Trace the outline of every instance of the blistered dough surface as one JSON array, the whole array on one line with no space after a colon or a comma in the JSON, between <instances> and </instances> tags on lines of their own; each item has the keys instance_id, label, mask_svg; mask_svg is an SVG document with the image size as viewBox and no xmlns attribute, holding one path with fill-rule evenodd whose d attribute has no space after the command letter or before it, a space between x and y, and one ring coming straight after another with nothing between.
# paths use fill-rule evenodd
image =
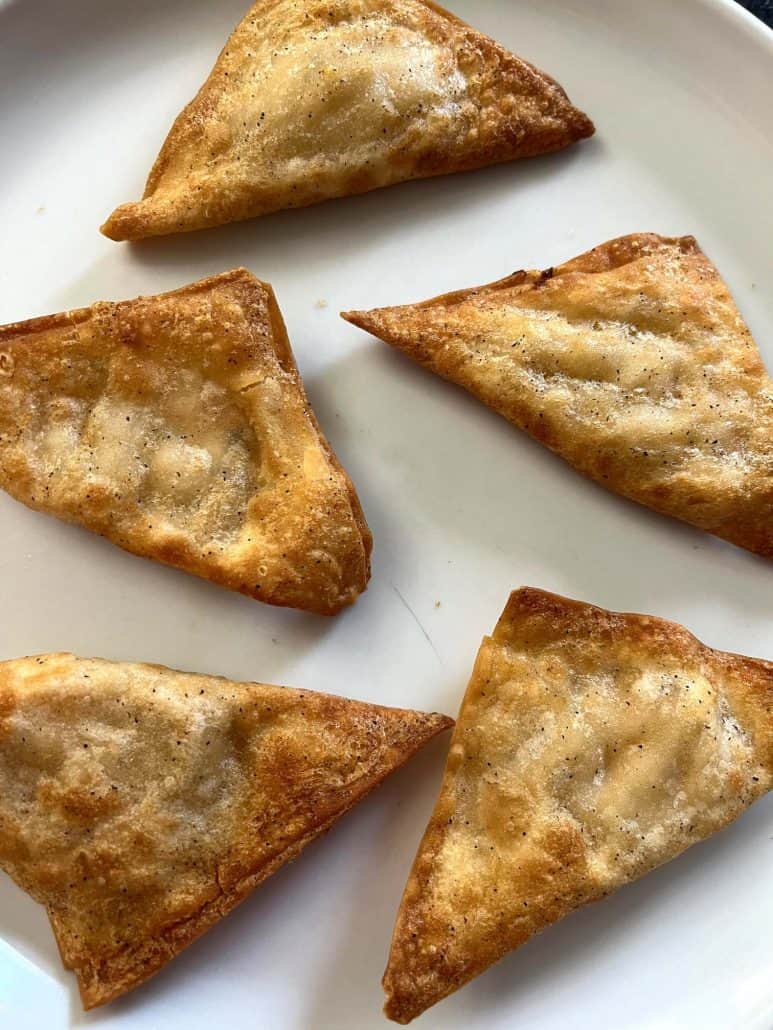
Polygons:
<instances>
[{"instance_id":1,"label":"blistered dough surface","mask_svg":"<svg viewBox=\"0 0 773 1030\"><path fill-rule=\"evenodd\" d=\"M0 664L0 866L47 908L65 964L77 973L86 1007L109 1001L154 973L428 740L451 723L444 717L384 708L312 692L177 673L164 668L49 655Z\"/></svg>"},{"instance_id":2,"label":"blistered dough surface","mask_svg":"<svg viewBox=\"0 0 773 1030\"><path fill-rule=\"evenodd\" d=\"M198 546L222 546L237 537L259 479L260 447L244 412L223 387L205 380L200 372L147 360L142 375L153 384L153 396L146 397L121 380L121 354L112 356L104 381L88 396L80 389L35 406L17 443L30 457L30 474L41 482L47 503L66 506L71 497L86 488L120 502L128 493L153 526L171 534L183 533Z\"/></svg>"},{"instance_id":3,"label":"blistered dough surface","mask_svg":"<svg viewBox=\"0 0 773 1030\"><path fill-rule=\"evenodd\" d=\"M670 239L643 234L611 241L564 265L541 272L521 272L490 286L449 294L420 304L347 314L349 318L443 376L459 384L607 488L769 557L773 556L773 386L751 336L723 280L692 238Z\"/></svg>"},{"instance_id":4,"label":"blistered dough surface","mask_svg":"<svg viewBox=\"0 0 773 1030\"><path fill-rule=\"evenodd\" d=\"M373 189L405 180L456 171L561 148L592 133L594 128L553 80L435 5L418 0L335 0L323 3L292 0L260 0L233 33L206 83L174 124L150 174L142 201L118 207L102 230L113 239L129 239L193 229Z\"/></svg>"},{"instance_id":5,"label":"blistered dough surface","mask_svg":"<svg viewBox=\"0 0 773 1030\"><path fill-rule=\"evenodd\" d=\"M174 565L271 602L331 613L354 600L368 582L370 537L353 488L319 430L303 390L271 288L239 270L170 294L86 309L0 329L0 352L7 370L0 369L0 484L24 503L89 527L129 550Z\"/></svg>"},{"instance_id":6,"label":"blistered dough surface","mask_svg":"<svg viewBox=\"0 0 773 1030\"><path fill-rule=\"evenodd\" d=\"M440 797L415 861L399 912L385 981L388 1016L405 1023L552 922L644 874L725 826L773 785L773 664L711 651L679 626L642 616L616 614L534 590L514 592L493 634L481 646L453 737Z\"/></svg>"}]
</instances>

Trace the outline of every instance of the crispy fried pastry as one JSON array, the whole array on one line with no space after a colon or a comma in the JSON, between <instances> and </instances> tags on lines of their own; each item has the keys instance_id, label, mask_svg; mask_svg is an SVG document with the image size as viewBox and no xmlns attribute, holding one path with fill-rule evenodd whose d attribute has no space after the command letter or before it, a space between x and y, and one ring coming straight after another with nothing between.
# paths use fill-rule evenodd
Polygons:
<instances>
[{"instance_id":1,"label":"crispy fried pastry","mask_svg":"<svg viewBox=\"0 0 773 1030\"><path fill-rule=\"evenodd\" d=\"M65 965L76 973L86 1009L111 1001L146 980L239 903L452 721L443 716L387 708L318 693L182 673L156 666L78 659L65 653L0 663L0 867L47 910Z\"/></svg>"},{"instance_id":2,"label":"crispy fried pastry","mask_svg":"<svg viewBox=\"0 0 773 1030\"><path fill-rule=\"evenodd\" d=\"M710 650L679 625L646 616L614 613L532 589L514 591L492 637L482 643L454 733L440 796L419 850L399 909L385 981L387 1016L404 1024L473 978L531 936L578 907L607 895L724 827L773 786L773 663Z\"/></svg>"},{"instance_id":3,"label":"crispy fried pastry","mask_svg":"<svg viewBox=\"0 0 773 1030\"><path fill-rule=\"evenodd\" d=\"M407 180L466 170L556 150L594 133L593 124L570 101L554 80L428 0L258 0L233 33L204 86L176 120L151 171L142 201L119 206L101 229L114 240L131 240L207 227L371 190Z\"/></svg>"},{"instance_id":4,"label":"crispy fried pastry","mask_svg":"<svg viewBox=\"0 0 773 1030\"><path fill-rule=\"evenodd\" d=\"M172 565L264 601L331 615L355 600L368 584L371 537L353 487L322 434L307 400L272 288L240 269L171 293L119 303L108 303L0 328L0 486L28 506L86 526L129 551Z\"/></svg>"},{"instance_id":5,"label":"crispy fried pastry","mask_svg":"<svg viewBox=\"0 0 773 1030\"><path fill-rule=\"evenodd\" d=\"M673 240L642 233L611 241L561 266L542 272L520 272L488 286L448 294L419 304L343 314L345 318L401 350L427 368L460 385L566 460L580 472L617 493L767 557L773 557L773 384L725 283L691 236Z\"/></svg>"}]
</instances>

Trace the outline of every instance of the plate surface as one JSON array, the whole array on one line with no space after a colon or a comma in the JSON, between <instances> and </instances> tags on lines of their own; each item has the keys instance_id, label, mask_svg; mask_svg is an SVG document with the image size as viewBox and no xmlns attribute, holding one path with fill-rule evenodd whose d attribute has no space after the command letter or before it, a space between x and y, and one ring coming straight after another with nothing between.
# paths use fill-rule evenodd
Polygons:
<instances>
[{"instance_id":1,"label":"plate surface","mask_svg":"<svg viewBox=\"0 0 773 1030\"><path fill-rule=\"evenodd\" d=\"M773 659L773 578L765 561L597 489L458 389L439 381L338 319L338 310L402 302L498 278L519 267L547 267L620 233L643 230L695 234L724 275L773 369L773 207L772 34L729 0L518 0L451 0L452 10L556 76L597 125L597 137L562 154L443 180L414 183L323 206L133 247L107 242L96 228L117 203L140 196L145 176L172 119L201 83L248 0L0 0L0 322L163 290L242 264L274 284L309 393L326 433L355 481L375 537L373 584L355 608L333 621L276 610L123 553L104 541L0 498L0 658L59 649L330 691L392 704L456 712L481 636L492 628L511 588L526 582L617 609L652 613L682 622L710 645ZM283 1030L383 1028L380 981L399 897L440 778L446 741L436 743L152 982L109 1009L83 1016L72 976L63 971L43 910L0 876L0 1026L15 1030L259 1027ZM421 1028L769 1029L773 1023L773 796L728 830L624 891L554 927L423 1018Z\"/></svg>"}]
</instances>

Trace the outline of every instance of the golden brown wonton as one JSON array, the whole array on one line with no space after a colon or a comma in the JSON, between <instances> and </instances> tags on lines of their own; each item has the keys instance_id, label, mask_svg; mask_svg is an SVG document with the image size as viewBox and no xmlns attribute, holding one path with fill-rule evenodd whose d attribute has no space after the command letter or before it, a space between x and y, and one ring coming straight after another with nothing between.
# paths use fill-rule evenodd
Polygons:
<instances>
[{"instance_id":1,"label":"golden brown wonton","mask_svg":"<svg viewBox=\"0 0 773 1030\"><path fill-rule=\"evenodd\" d=\"M773 663L710 650L679 625L646 616L615 613L532 589L514 591L492 637L482 643L453 736L439 799L419 850L399 909L385 981L387 1016L404 1024L473 978L531 936L583 904L604 897L725 826L773 786Z\"/></svg>"},{"instance_id":2,"label":"golden brown wonton","mask_svg":"<svg viewBox=\"0 0 773 1030\"><path fill-rule=\"evenodd\" d=\"M146 980L227 913L452 721L445 717L383 707L307 691L180 673L159 666L122 664L57 654L0 663L0 867L47 909L64 964L76 973L86 1009L111 1001Z\"/></svg>"},{"instance_id":3,"label":"golden brown wonton","mask_svg":"<svg viewBox=\"0 0 773 1030\"><path fill-rule=\"evenodd\" d=\"M460 385L600 484L655 510L673 516L766 557L773 557L773 384L725 283L692 237L672 239L640 233L611 241L565 264L542 272L521 272L486 286L444 295L419 304L343 314L345 318L401 350L427 368Z\"/></svg>"},{"instance_id":4,"label":"golden brown wonton","mask_svg":"<svg viewBox=\"0 0 773 1030\"><path fill-rule=\"evenodd\" d=\"M119 206L101 229L110 239L125 240L197 229L370 190L406 180L465 170L560 149L593 133L593 123L570 103L556 81L427 0L258 0L236 28L202 89L175 121L147 181L143 201Z\"/></svg>"},{"instance_id":5,"label":"golden brown wonton","mask_svg":"<svg viewBox=\"0 0 773 1030\"><path fill-rule=\"evenodd\" d=\"M106 303L0 328L0 486L28 506L86 526L129 551L169 564L269 603L332 614L356 600L369 581L371 538L353 486L320 430L303 388L272 288L243 270L235 270L171 293L119 303Z\"/></svg>"}]
</instances>

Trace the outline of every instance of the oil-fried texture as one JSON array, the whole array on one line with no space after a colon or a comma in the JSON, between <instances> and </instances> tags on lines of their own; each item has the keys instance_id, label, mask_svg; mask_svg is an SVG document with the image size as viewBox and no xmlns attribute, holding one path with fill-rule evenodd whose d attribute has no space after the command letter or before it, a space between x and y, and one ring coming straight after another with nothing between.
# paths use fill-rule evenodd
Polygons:
<instances>
[{"instance_id":1,"label":"oil-fried texture","mask_svg":"<svg viewBox=\"0 0 773 1030\"><path fill-rule=\"evenodd\" d=\"M400 906L385 981L387 1016L405 1024L536 933L579 906L598 899L665 862L725 826L773 785L773 664L711 650L678 625L645 616L614 613L532 589L514 591L492 637L483 641L454 733L439 800L421 844Z\"/></svg>"},{"instance_id":2,"label":"oil-fried texture","mask_svg":"<svg viewBox=\"0 0 773 1030\"><path fill-rule=\"evenodd\" d=\"M445 295L421 304L344 314L345 318L401 350L426 367L461 386L561 456L583 474L618 493L769 558L773 556L773 385L724 281L692 237L673 239L640 233L611 241L561 266L541 272L520 272L488 286Z\"/></svg>"},{"instance_id":3,"label":"oil-fried texture","mask_svg":"<svg viewBox=\"0 0 773 1030\"><path fill-rule=\"evenodd\" d=\"M47 909L65 965L76 972L85 1008L106 1003L144 981L225 914L436 734L453 724L447 717L382 707L312 692L175 672L158 666L123 664L57 654L0 663L0 867Z\"/></svg>"},{"instance_id":4,"label":"oil-fried texture","mask_svg":"<svg viewBox=\"0 0 773 1030\"><path fill-rule=\"evenodd\" d=\"M370 190L402 181L459 171L560 149L594 132L590 119L572 106L558 83L436 5L418 0L258 0L233 33L203 88L176 120L150 174L142 201L119 206L101 229L111 239L124 240L197 229Z\"/></svg>"},{"instance_id":5,"label":"oil-fried texture","mask_svg":"<svg viewBox=\"0 0 773 1030\"><path fill-rule=\"evenodd\" d=\"M129 551L169 564L269 603L331 614L352 603L368 584L371 537L353 487L322 434L307 399L271 287L240 269L167 294L119 303L98 303L89 308L0 328L0 486L28 506L86 526Z\"/></svg>"}]
</instances>

